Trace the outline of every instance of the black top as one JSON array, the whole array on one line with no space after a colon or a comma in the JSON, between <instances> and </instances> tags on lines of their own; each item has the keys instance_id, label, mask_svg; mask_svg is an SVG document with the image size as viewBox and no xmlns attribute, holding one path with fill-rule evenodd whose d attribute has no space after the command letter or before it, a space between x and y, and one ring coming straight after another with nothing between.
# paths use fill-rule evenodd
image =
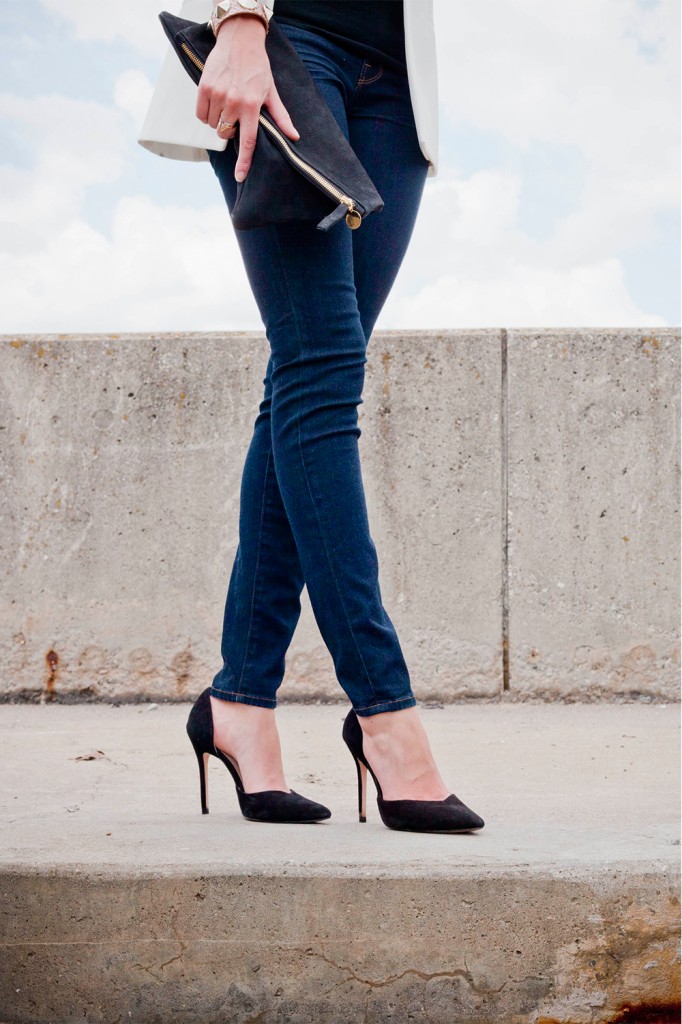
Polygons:
<instances>
[{"instance_id":1,"label":"black top","mask_svg":"<svg viewBox=\"0 0 682 1024\"><path fill-rule=\"evenodd\" d=\"M377 64L398 65L403 71L406 65L403 14L403 0L275 0L274 17L277 21L287 22L317 31L360 56L365 56L369 61Z\"/></svg>"}]
</instances>

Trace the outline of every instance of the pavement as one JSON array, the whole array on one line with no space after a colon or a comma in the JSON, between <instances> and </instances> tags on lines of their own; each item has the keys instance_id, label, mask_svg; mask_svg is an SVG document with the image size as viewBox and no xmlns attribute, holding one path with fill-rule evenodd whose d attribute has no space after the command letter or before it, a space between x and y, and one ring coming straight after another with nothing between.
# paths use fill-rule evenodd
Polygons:
<instances>
[{"instance_id":1,"label":"pavement","mask_svg":"<svg viewBox=\"0 0 682 1024\"><path fill-rule=\"evenodd\" d=\"M382 825L370 781L367 824L357 821L355 767L340 735L346 705L281 705L277 712L288 786L331 807L331 819L312 825L267 825L242 819L229 773L211 758L208 817L200 813L197 762L184 730L189 705L1 705L2 758L0 868L2 891L0 1014L3 1021L147 1021L327 1024L352 1021L507 1022L582 1022L679 1020L679 704L620 704L466 703L421 710L445 782L487 822L477 834L432 835L392 831Z\"/></svg>"}]
</instances>

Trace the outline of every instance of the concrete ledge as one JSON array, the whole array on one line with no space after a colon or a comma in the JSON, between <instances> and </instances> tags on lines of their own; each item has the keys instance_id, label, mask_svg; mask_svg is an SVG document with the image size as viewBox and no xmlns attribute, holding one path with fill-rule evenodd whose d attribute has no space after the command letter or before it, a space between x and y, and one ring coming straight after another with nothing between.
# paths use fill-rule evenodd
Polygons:
<instances>
[{"instance_id":1,"label":"concrete ledge","mask_svg":"<svg viewBox=\"0 0 682 1024\"><path fill-rule=\"evenodd\" d=\"M476 835L442 836L392 832L381 825L374 802L366 826L356 822L353 764L339 736L345 708L284 706L278 712L289 785L330 805L333 818L314 826L270 826L242 820L227 772L212 758L209 817L200 815L194 756L183 732L187 706L143 707L74 706L6 706L0 709L0 734L6 768L0 801L5 828L0 867L2 894L1 1019L12 1024L134 1021L138 1024L333 1024L423 1021L432 1024L607 1024L671 1024L679 1019L679 712L677 707L517 705L423 709L437 759L456 793L483 815L487 826Z\"/></svg>"}]
</instances>

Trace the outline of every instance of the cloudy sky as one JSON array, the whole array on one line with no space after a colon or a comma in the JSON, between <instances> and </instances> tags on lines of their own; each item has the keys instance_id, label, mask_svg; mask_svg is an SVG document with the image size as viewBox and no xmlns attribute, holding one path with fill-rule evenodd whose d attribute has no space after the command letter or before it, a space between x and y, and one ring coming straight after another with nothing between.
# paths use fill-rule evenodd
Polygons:
<instances>
[{"instance_id":1,"label":"cloudy sky","mask_svg":"<svg viewBox=\"0 0 682 1024\"><path fill-rule=\"evenodd\" d=\"M378 327L657 326L680 324L679 0L435 0L441 104L440 171L427 185L413 242ZM135 141L167 45L157 18L163 0L34 0L2 0L0 7L0 333L261 328L220 191L209 164L190 164L154 157ZM223 291L215 285L220 276L231 283Z\"/></svg>"}]
</instances>

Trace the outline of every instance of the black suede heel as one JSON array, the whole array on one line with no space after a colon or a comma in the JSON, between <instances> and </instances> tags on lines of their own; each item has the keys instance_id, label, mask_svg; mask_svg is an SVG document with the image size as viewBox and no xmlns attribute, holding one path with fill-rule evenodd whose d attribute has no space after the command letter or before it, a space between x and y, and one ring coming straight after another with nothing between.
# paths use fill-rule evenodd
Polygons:
<instances>
[{"instance_id":1,"label":"black suede heel","mask_svg":"<svg viewBox=\"0 0 682 1024\"><path fill-rule=\"evenodd\" d=\"M234 781L242 815L249 820L278 823L305 823L323 820L331 817L331 811L323 805L304 797L292 790L288 793L277 790L245 793L238 769L224 752L215 747L213 739L213 720L210 699L210 687L207 687L193 705L188 718L186 729L198 760L200 777L200 793L202 814L208 814L207 769L209 754L217 757L228 769Z\"/></svg>"},{"instance_id":2,"label":"black suede heel","mask_svg":"<svg viewBox=\"0 0 682 1024\"><path fill-rule=\"evenodd\" d=\"M456 833L476 831L484 826L484 820L452 793L443 801L411 800L385 800L379 783L363 752L363 733L356 712L351 708L344 722L342 736L355 760L358 780L358 805L360 822L366 822L367 770L372 775L377 791L377 804L382 821L388 827L394 829L421 832Z\"/></svg>"}]
</instances>

